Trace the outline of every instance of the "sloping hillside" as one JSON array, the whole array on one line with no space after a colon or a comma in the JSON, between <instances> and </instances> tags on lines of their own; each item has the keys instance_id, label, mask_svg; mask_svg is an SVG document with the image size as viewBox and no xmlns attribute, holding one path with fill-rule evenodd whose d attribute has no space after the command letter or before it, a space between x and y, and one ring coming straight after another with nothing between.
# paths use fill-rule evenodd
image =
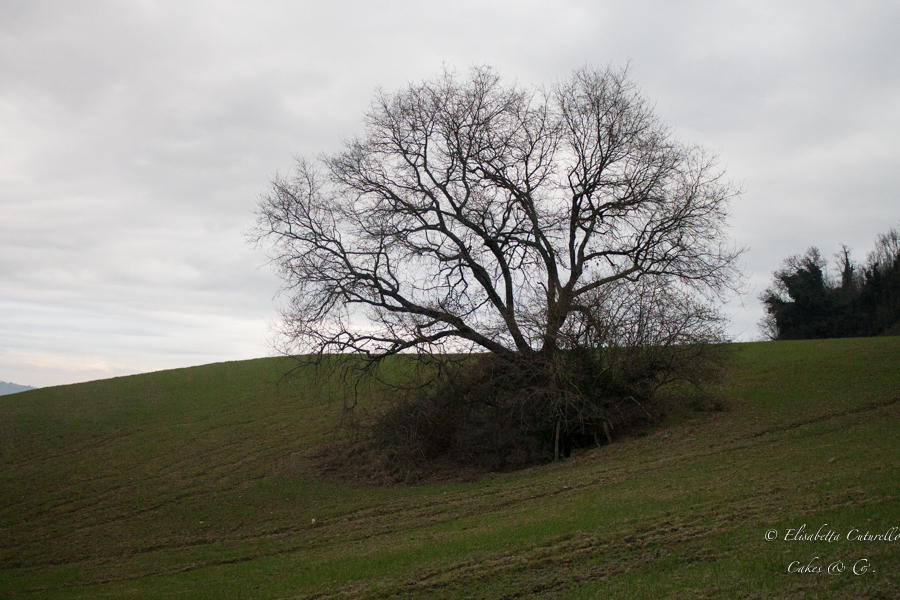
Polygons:
<instances>
[{"instance_id":1,"label":"sloping hillside","mask_svg":"<svg viewBox=\"0 0 900 600\"><path fill-rule=\"evenodd\" d=\"M900 541L846 539L847 535L882 534L900 525L898 424L900 420L900 337L744 344L737 348L732 373L717 392L725 411L683 411L642 437L581 453L564 462L512 473L490 475L474 482L379 489L324 480L309 469L309 459L341 417L335 382L317 381L312 372L282 381L290 363L280 358L228 363L31 391L0 398L0 598L317 598L340 597L695 598L900 597ZM784 540L802 526L833 541ZM787 572L828 567L841 561L843 573Z\"/></svg>"}]
</instances>

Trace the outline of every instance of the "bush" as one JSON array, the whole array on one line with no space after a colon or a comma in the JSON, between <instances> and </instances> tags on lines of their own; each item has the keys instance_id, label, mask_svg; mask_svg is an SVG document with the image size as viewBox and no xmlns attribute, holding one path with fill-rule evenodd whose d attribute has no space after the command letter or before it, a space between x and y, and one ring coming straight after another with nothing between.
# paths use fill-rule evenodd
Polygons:
<instances>
[{"instance_id":1,"label":"bush","mask_svg":"<svg viewBox=\"0 0 900 600\"><path fill-rule=\"evenodd\" d=\"M370 446L382 468L403 481L439 466L483 470L508 470L567 457L573 450L608 443L660 419L671 406L670 395L675 384L708 381L723 364L725 346L702 345L664 348L612 348L589 351L561 352L550 358L542 356L520 357L513 363L492 355L481 355L447 369L432 385L424 387L373 419Z\"/></svg>"}]
</instances>

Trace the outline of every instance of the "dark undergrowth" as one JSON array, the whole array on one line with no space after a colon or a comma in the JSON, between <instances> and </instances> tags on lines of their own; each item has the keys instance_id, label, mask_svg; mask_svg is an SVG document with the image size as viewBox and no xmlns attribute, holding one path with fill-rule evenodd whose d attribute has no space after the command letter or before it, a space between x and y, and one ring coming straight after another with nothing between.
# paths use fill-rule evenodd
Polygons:
<instances>
[{"instance_id":1,"label":"dark undergrowth","mask_svg":"<svg viewBox=\"0 0 900 600\"><path fill-rule=\"evenodd\" d=\"M668 349L664 352L635 349L603 353L570 353L547 360L530 358L509 362L488 354L443 366L439 374L427 384L400 392L389 386L380 405L385 408L366 419L356 420L320 456L322 470L344 477L385 484L412 484L435 480L476 478L480 473L509 471L568 458L573 452L609 444L619 439L639 435L663 421L671 413L684 410L721 411L725 405L702 394L702 384L719 376L727 355L726 348Z\"/></svg>"}]
</instances>

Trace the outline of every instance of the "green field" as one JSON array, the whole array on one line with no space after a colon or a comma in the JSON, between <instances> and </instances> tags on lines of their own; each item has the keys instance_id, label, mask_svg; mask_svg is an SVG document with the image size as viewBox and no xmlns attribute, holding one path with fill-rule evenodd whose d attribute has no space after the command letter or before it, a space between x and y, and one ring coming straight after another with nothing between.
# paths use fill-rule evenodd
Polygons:
<instances>
[{"instance_id":1,"label":"green field","mask_svg":"<svg viewBox=\"0 0 900 600\"><path fill-rule=\"evenodd\" d=\"M475 481L386 488L346 483L316 475L310 459L329 438L342 414L329 382L315 381L313 373L282 380L291 362L278 358L210 365L31 391L0 398L0 598L900 598L900 528L895 541L845 539L849 532L882 534L900 525L900 337L738 344L727 380L714 390L725 410L682 410L644 435L574 455L566 461L511 473L489 474ZM832 541L784 540L788 531L805 525L805 533L832 533ZM811 564L824 572L788 573ZM843 573L827 573L828 566L841 563Z\"/></svg>"}]
</instances>

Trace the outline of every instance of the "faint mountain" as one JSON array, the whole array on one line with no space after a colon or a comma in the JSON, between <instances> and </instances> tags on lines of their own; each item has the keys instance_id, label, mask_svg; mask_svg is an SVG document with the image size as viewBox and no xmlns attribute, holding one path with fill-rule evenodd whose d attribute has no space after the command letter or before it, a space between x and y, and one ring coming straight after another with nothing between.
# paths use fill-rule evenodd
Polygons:
<instances>
[{"instance_id":1,"label":"faint mountain","mask_svg":"<svg viewBox=\"0 0 900 600\"><path fill-rule=\"evenodd\" d=\"M0 381L0 396L10 394L31 390L36 388L31 386L19 385L17 384Z\"/></svg>"}]
</instances>

